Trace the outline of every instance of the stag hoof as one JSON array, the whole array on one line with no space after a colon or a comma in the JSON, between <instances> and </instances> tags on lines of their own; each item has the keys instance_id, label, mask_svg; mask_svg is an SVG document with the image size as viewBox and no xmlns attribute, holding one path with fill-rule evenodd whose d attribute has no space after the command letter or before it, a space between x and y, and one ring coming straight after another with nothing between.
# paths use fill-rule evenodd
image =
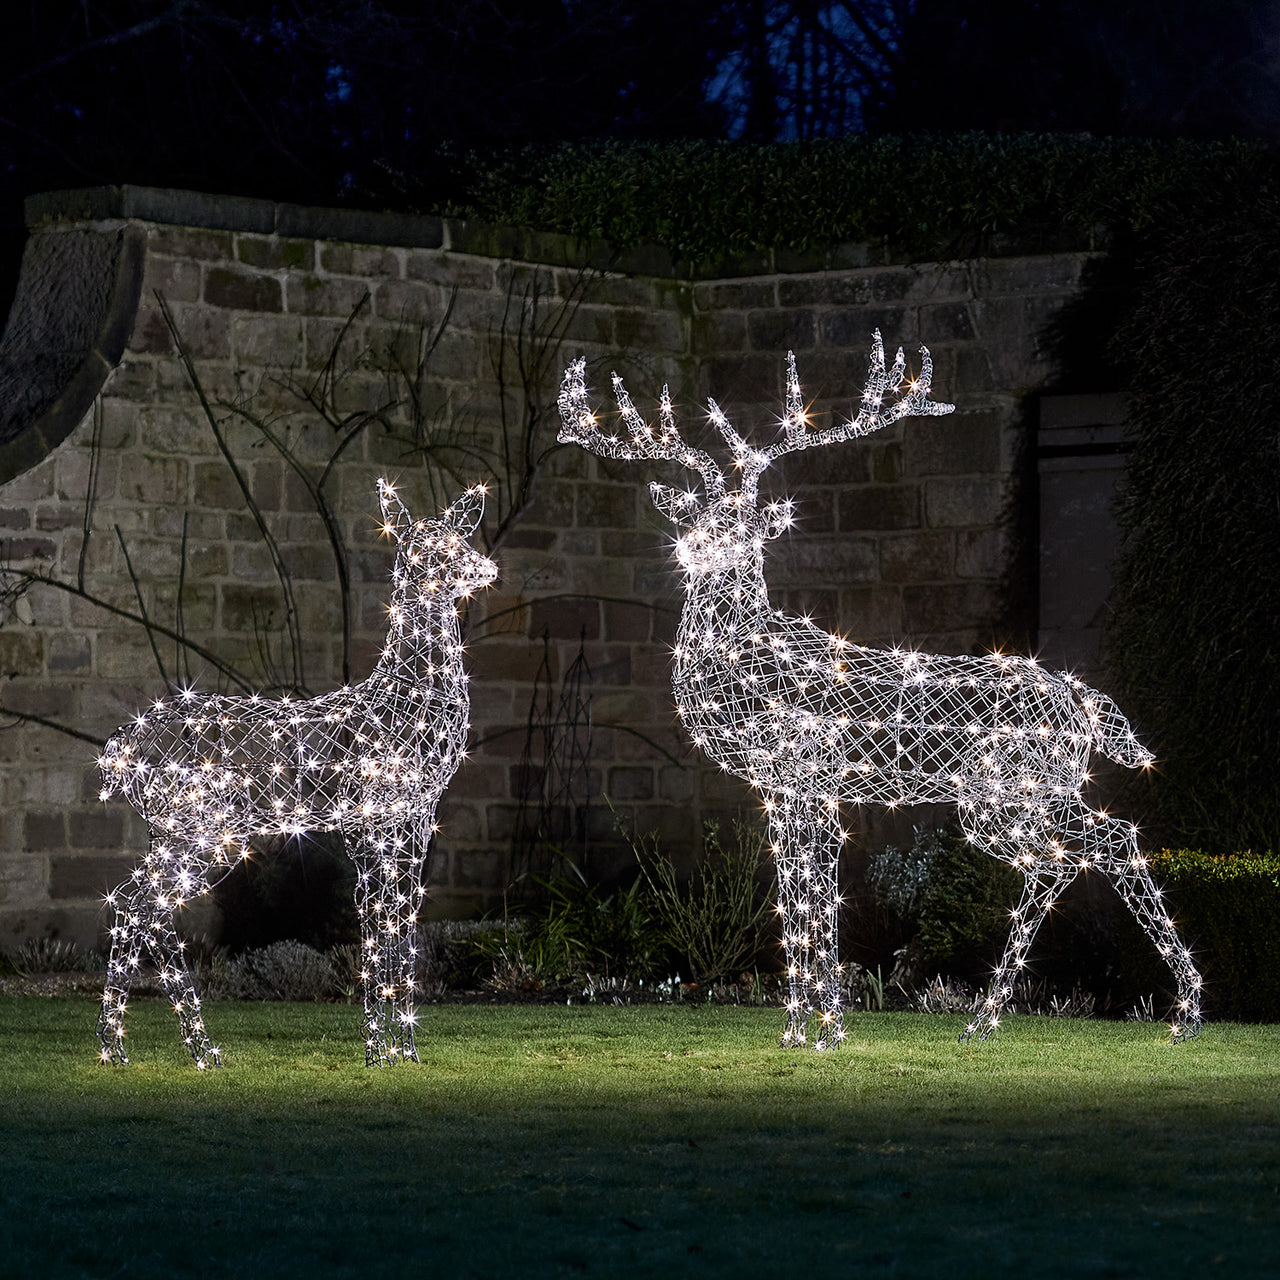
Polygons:
<instances>
[{"instance_id":1,"label":"stag hoof","mask_svg":"<svg viewBox=\"0 0 1280 1280\"><path fill-rule=\"evenodd\" d=\"M1197 1017L1175 1020L1171 1025L1171 1042L1175 1044L1181 1043L1198 1037L1202 1028L1201 1018Z\"/></svg>"}]
</instances>

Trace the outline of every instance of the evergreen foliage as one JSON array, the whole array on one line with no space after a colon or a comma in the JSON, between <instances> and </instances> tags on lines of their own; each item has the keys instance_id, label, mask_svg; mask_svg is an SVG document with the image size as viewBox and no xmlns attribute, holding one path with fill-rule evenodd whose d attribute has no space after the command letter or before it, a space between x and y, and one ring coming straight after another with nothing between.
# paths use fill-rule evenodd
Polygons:
<instances>
[{"instance_id":1,"label":"evergreen foliage","mask_svg":"<svg viewBox=\"0 0 1280 1280\"><path fill-rule=\"evenodd\" d=\"M1259 173L1275 171L1277 158L1256 144L1089 138L1063 134L867 136L793 143L755 144L693 140L673 142L589 142L442 153L431 187L415 194L420 206L486 221L603 240L621 248L654 242L682 261L715 264L727 256L777 249L812 252L849 242L885 244L894 258L924 260L1014 250L1020 252L1097 242L1112 233L1144 228L1163 207L1220 182L1224 173L1245 165Z\"/></svg>"},{"instance_id":2,"label":"evergreen foliage","mask_svg":"<svg viewBox=\"0 0 1280 1280\"><path fill-rule=\"evenodd\" d=\"M1274 847L1280 834L1280 649L1275 631L1280 611L1280 241L1275 236L1280 200L1271 170L1239 158L1209 190L1156 210L1136 268L1133 309L1117 335L1112 354L1127 367L1134 445L1118 512L1126 539L1117 568L1115 608L1109 631L1109 660L1116 696L1161 759L1149 781L1147 827L1165 839L1219 853Z\"/></svg>"},{"instance_id":3,"label":"evergreen foliage","mask_svg":"<svg viewBox=\"0 0 1280 1280\"><path fill-rule=\"evenodd\" d=\"M1166 850L1151 855L1153 873L1166 886L1176 919L1183 928L1205 978L1205 1013L1214 1018L1253 1021L1280 1020L1280 933L1275 926L1280 913L1280 856L1274 853L1214 855L1188 849Z\"/></svg>"}]
</instances>

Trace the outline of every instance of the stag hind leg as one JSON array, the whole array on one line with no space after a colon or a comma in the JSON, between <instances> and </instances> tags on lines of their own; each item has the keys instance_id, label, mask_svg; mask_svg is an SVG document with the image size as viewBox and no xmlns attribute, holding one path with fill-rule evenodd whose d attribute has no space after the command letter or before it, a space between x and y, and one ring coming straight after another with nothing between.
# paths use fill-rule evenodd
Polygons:
<instances>
[{"instance_id":1,"label":"stag hind leg","mask_svg":"<svg viewBox=\"0 0 1280 1280\"><path fill-rule=\"evenodd\" d=\"M1126 905L1172 970L1177 986L1177 1002L1171 1018L1172 1037L1175 1042L1196 1037L1202 1028L1200 1007L1202 980L1192 960L1191 954L1176 929L1161 891L1156 885L1138 846L1136 829L1130 825L1105 817L1097 824L1096 864L1111 880Z\"/></svg>"},{"instance_id":2,"label":"stag hind leg","mask_svg":"<svg viewBox=\"0 0 1280 1280\"><path fill-rule=\"evenodd\" d=\"M816 1050L838 1047L845 1037L838 955L838 859L843 837L838 811L819 805L802 805L793 800L771 800L766 807L769 816L771 847L776 863L788 995L782 1047L794 1047L811 1042Z\"/></svg>"},{"instance_id":3,"label":"stag hind leg","mask_svg":"<svg viewBox=\"0 0 1280 1280\"><path fill-rule=\"evenodd\" d=\"M1026 958L1039 927L1062 891L1074 878L1080 868L1064 859L1060 861L1038 861L1029 865L1020 864L1024 875L1024 885L1019 903L1014 909L1010 935L986 996L976 1014L960 1034L960 1043L986 1040L997 1028L1002 1013L1013 993L1013 983L1025 967Z\"/></svg>"}]
</instances>

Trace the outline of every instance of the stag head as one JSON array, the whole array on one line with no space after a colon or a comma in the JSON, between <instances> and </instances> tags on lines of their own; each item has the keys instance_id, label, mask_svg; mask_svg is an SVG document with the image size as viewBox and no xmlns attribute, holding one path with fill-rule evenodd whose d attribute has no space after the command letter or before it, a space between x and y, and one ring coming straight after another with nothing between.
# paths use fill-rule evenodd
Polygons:
<instances>
[{"instance_id":1,"label":"stag head","mask_svg":"<svg viewBox=\"0 0 1280 1280\"><path fill-rule=\"evenodd\" d=\"M869 374L856 416L827 430L809 431L793 353L788 352L786 404L781 437L763 449L755 449L739 434L714 400L709 401L709 417L729 448L736 486L708 453L685 443L678 433L667 387L663 387L656 429L643 421L616 372L612 377L615 396L629 439L603 433L589 404L583 358L572 363L566 371L559 398L562 443L576 443L602 457L625 460L656 459L674 461L702 476L704 494L652 482L650 490L654 505L683 531L676 552L687 573L720 571L759 555L765 542L789 528L793 515L790 501L759 505L759 478L774 460L790 453L864 436L907 416L931 416L953 412L952 404L929 401L933 365L928 349L922 346L920 376L907 380L904 350L899 348L892 366L887 369L880 331L874 331Z\"/></svg>"}]
</instances>

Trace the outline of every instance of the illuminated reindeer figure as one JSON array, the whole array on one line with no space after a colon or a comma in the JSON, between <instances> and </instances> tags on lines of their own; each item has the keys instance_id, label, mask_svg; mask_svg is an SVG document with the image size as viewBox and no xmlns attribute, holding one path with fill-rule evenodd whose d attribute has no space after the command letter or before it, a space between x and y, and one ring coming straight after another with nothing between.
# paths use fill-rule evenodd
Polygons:
<instances>
[{"instance_id":1,"label":"illuminated reindeer figure","mask_svg":"<svg viewBox=\"0 0 1280 1280\"><path fill-rule=\"evenodd\" d=\"M498 568L468 543L482 516L485 490L476 485L434 519L414 521L389 482L378 482L385 533L397 543L386 643L369 679L313 699L207 696L190 691L155 704L110 739L99 762L105 782L101 799L121 790L150 827L150 850L132 877L106 899L116 912L98 1032L103 1062L128 1062L123 1043L127 996L144 947L150 951L180 1022L182 1037L200 1068L219 1065L219 1051L209 1039L173 920L178 907L206 891L249 853L253 840L340 830L357 873L355 901L360 923L366 1062L371 1065L417 1058L414 1037L415 934L426 885L426 857L438 802L464 755L470 713L457 601L493 581Z\"/></svg>"},{"instance_id":2,"label":"illuminated reindeer figure","mask_svg":"<svg viewBox=\"0 0 1280 1280\"><path fill-rule=\"evenodd\" d=\"M1131 767L1152 763L1113 702L1065 673L1052 673L1021 655L943 656L859 646L770 607L763 569L764 545L792 524L791 502L759 503L758 482L770 463L786 454L864 436L908 416L946 414L954 406L929 401L932 361L923 347L920 378L907 382L902 350L888 371L878 330L858 416L830 429L809 431L793 357L788 355L785 433L763 450L748 445L711 400L710 418L727 444L739 477L736 489L710 455L680 439L665 387L655 430L639 415L615 373L614 390L629 440L602 432L588 403L583 360L567 369L560 397L561 438L609 459L669 459L701 475L703 495L651 483L653 503L681 530L674 551L684 573L686 598L674 650L673 685L678 714L693 742L722 767L761 792L777 869L780 913L789 987L783 1045L836 1046L844 1036L837 951L838 857L843 839L840 804L951 802L970 841L1023 871L1025 888L986 1002L961 1037L984 1039L995 1029L1036 931L1060 891L1086 866L1106 873L1174 971L1179 991L1174 1037L1198 1032L1200 981L1138 850L1136 828L1090 807L1081 794L1091 750Z\"/></svg>"}]
</instances>

